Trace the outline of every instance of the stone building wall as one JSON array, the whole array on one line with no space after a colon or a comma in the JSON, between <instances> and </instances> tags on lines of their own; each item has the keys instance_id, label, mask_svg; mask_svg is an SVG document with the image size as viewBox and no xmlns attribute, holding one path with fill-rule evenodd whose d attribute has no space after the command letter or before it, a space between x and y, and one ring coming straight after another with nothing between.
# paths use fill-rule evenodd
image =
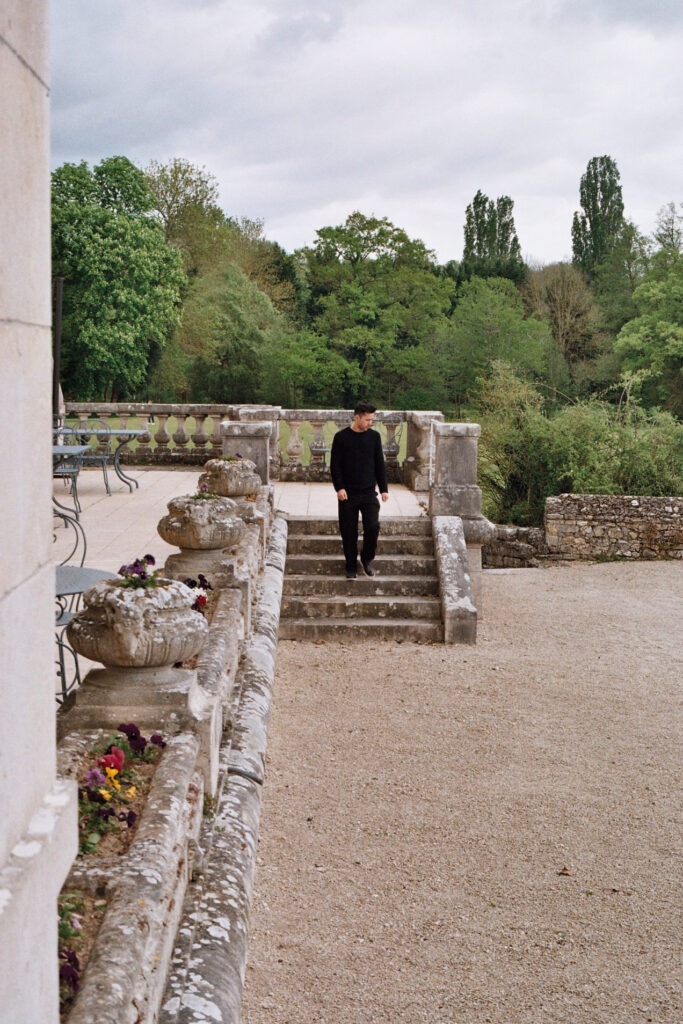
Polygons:
<instances>
[{"instance_id":1,"label":"stone building wall","mask_svg":"<svg viewBox=\"0 0 683 1024\"><path fill-rule=\"evenodd\" d=\"M0 479L2 483L3 543L0 549L0 647L2 651L0 702L0 783L3 803L0 824L0 944L4 954L0 979L0 1018L10 1024L58 1022L58 992L56 898L76 851L77 788L56 778L56 755L54 681L54 567L52 559L51 472L51 343L50 278L48 0L5 0L0 6L0 361L0 399L5 420L0 455Z\"/></svg>"},{"instance_id":2,"label":"stone building wall","mask_svg":"<svg viewBox=\"0 0 683 1024\"><path fill-rule=\"evenodd\" d=\"M495 535L483 548L484 567L534 568L545 561L608 559L660 559L683 558L683 498L639 496L564 494L546 499L544 529L507 526L497 526Z\"/></svg>"}]
</instances>

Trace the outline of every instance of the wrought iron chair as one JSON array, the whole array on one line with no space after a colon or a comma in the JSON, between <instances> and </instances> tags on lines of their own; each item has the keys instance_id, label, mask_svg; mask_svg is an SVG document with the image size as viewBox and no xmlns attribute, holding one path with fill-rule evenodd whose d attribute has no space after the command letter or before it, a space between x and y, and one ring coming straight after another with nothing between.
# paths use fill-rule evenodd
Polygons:
<instances>
[{"instance_id":1,"label":"wrought iron chair","mask_svg":"<svg viewBox=\"0 0 683 1024\"><path fill-rule=\"evenodd\" d=\"M56 634L57 658L56 662L59 685L57 700L59 704L63 704L67 697L81 682L78 657L64 639L65 630L78 609L82 593L61 594L59 581L56 587L56 618L55 622ZM55 508L53 512L53 541L59 545L57 563L61 567L82 568L85 559L87 546L85 532L80 522L75 518ZM73 672L71 676L67 675L67 660L73 661Z\"/></svg>"},{"instance_id":2,"label":"wrought iron chair","mask_svg":"<svg viewBox=\"0 0 683 1024\"><path fill-rule=\"evenodd\" d=\"M79 427L74 428L82 444L89 444L93 436L98 444L83 456L83 466L101 466L107 495L111 495L111 490L108 478L107 466L113 464L115 450L112 439L113 433L110 425L107 421L100 419L93 419L83 425L83 429Z\"/></svg>"},{"instance_id":3,"label":"wrought iron chair","mask_svg":"<svg viewBox=\"0 0 683 1024\"><path fill-rule=\"evenodd\" d=\"M83 464L83 454L55 458L53 455L53 479L62 479L69 490L74 506L73 510L77 520L82 510L78 495L78 477ZM65 446L82 444L76 435L67 434L63 437ZM67 514L71 511L55 500L55 504Z\"/></svg>"}]
</instances>

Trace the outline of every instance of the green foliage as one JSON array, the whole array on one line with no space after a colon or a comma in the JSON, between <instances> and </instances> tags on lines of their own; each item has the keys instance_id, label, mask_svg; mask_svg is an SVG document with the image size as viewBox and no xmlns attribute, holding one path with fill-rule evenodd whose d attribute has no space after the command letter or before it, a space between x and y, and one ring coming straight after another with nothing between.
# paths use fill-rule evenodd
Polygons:
<instances>
[{"instance_id":1,"label":"green foliage","mask_svg":"<svg viewBox=\"0 0 683 1024\"><path fill-rule=\"evenodd\" d=\"M381 396L382 402L391 402L394 396L412 386L406 377L411 365L416 368L424 365L424 359L398 355L412 349L421 349L424 355L430 352L438 332L445 328L454 290L453 280L436 273L429 252L420 240L413 240L385 219L369 218L355 212L343 225L320 229L314 247L303 251L306 280L310 290L309 317L316 334L329 339L329 350L341 357L353 370L350 379L363 393ZM423 390L429 385L423 380L418 386Z\"/></svg>"},{"instance_id":2,"label":"green foliage","mask_svg":"<svg viewBox=\"0 0 683 1024\"><path fill-rule=\"evenodd\" d=\"M527 311L549 324L556 350L566 361L570 368L580 361L594 356L598 350L602 328L600 310L584 274L570 263L556 263L530 272L522 291Z\"/></svg>"},{"instance_id":3,"label":"green foliage","mask_svg":"<svg viewBox=\"0 0 683 1024\"><path fill-rule=\"evenodd\" d=\"M265 294L234 264L226 263L211 272L203 275L195 280L185 302L182 319L176 338L177 345L191 358L188 373L189 400L197 402L254 402L259 395L265 354L272 346L273 340L286 332L286 323ZM160 375L167 372L167 364L163 359L159 369Z\"/></svg>"},{"instance_id":4,"label":"green foliage","mask_svg":"<svg viewBox=\"0 0 683 1024\"><path fill-rule=\"evenodd\" d=\"M487 515L495 521L541 525L546 496L567 492L584 493L680 494L683 487L683 426L667 413L648 414L631 400L618 407L594 399L567 405L548 416L538 389L518 378L510 366L497 362L489 379L481 383L479 396L482 430L481 448L482 462L481 483Z\"/></svg>"},{"instance_id":5,"label":"green foliage","mask_svg":"<svg viewBox=\"0 0 683 1024\"><path fill-rule=\"evenodd\" d=\"M64 296L61 374L65 397L83 400L98 400L131 397L144 391L151 364L178 320L180 299L185 280L177 253L167 246L160 225L141 212L150 205L143 174L126 159L118 157L103 161L91 173L86 164L62 166L53 175L53 273L64 278Z\"/></svg>"},{"instance_id":6,"label":"green foliage","mask_svg":"<svg viewBox=\"0 0 683 1024\"><path fill-rule=\"evenodd\" d=\"M456 306L450 322L440 338L441 367L450 401L458 407L469 401L477 379L488 375L496 360L504 360L524 371L539 375L548 367L551 339L547 324L533 317L526 317L521 296L511 281L503 278L482 278L474 277L460 287Z\"/></svg>"},{"instance_id":7,"label":"green foliage","mask_svg":"<svg viewBox=\"0 0 683 1024\"><path fill-rule=\"evenodd\" d=\"M345 407L354 402L361 389L361 376L357 366L347 361L342 355L329 349L326 339L307 329L299 332L272 337L264 352L261 392L262 399L269 403L279 404L289 408Z\"/></svg>"},{"instance_id":8,"label":"green foliage","mask_svg":"<svg viewBox=\"0 0 683 1024\"><path fill-rule=\"evenodd\" d=\"M650 270L645 279L634 291L633 298L637 316L623 327L615 343L615 350L622 359L625 370L645 372L649 377L642 377L642 399L649 405L659 404L679 416L683 416L683 255L676 248L660 250L652 259Z\"/></svg>"},{"instance_id":9,"label":"green foliage","mask_svg":"<svg viewBox=\"0 0 683 1024\"><path fill-rule=\"evenodd\" d=\"M615 161L610 156L592 157L580 182L580 201L583 212L574 214L572 229L573 262L592 278L598 266L610 256L620 237L624 221L624 209L619 172Z\"/></svg>"},{"instance_id":10,"label":"green foliage","mask_svg":"<svg viewBox=\"0 0 683 1024\"><path fill-rule=\"evenodd\" d=\"M513 200L508 196L497 197L495 203L479 190L466 210L463 259L459 271L461 280L468 280L471 276L508 278L518 283L523 280L526 270L513 218Z\"/></svg>"},{"instance_id":11,"label":"green foliage","mask_svg":"<svg viewBox=\"0 0 683 1024\"><path fill-rule=\"evenodd\" d=\"M596 296L603 316L604 325L613 337L632 318L638 314L633 298L634 291L643 280L648 270L651 254L651 243L631 222L625 221L611 251L595 269L593 277Z\"/></svg>"}]
</instances>

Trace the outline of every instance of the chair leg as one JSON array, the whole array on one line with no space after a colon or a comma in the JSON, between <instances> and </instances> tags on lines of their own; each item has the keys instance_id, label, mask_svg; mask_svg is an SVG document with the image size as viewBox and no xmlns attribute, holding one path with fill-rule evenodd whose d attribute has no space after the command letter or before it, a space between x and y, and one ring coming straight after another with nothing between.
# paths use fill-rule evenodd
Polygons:
<instances>
[{"instance_id":1,"label":"chair leg","mask_svg":"<svg viewBox=\"0 0 683 1024\"><path fill-rule=\"evenodd\" d=\"M57 675L60 682L60 688L56 695L58 704L63 704L69 695L77 688L81 685L80 667L77 654L63 639L61 635L56 633L56 639L58 655L57 663ZM66 661L65 656L67 652L71 655L74 661L74 672L73 677L70 682L67 678Z\"/></svg>"},{"instance_id":2,"label":"chair leg","mask_svg":"<svg viewBox=\"0 0 683 1024\"><path fill-rule=\"evenodd\" d=\"M103 461L102 465L104 481L105 485L106 493L111 496L111 490L108 478L107 466L106 461Z\"/></svg>"},{"instance_id":3,"label":"chair leg","mask_svg":"<svg viewBox=\"0 0 683 1024\"><path fill-rule=\"evenodd\" d=\"M82 510L79 499L78 495L77 486L77 475L72 476L72 486L71 490L74 501L74 505L77 513L80 513Z\"/></svg>"}]
</instances>

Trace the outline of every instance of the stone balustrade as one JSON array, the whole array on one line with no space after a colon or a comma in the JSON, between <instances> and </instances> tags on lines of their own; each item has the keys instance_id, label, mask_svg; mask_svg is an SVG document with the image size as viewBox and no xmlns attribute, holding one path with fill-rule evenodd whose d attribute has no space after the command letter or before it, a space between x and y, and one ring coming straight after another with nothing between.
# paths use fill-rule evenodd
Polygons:
<instances>
[{"instance_id":1,"label":"stone balustrade","mask_svg":"<svg viewBox=\"0 0 683 1024\"><path fill-rule=\"evenodd\" d=\"M352 423L352 411L340 409L285 409L278 406L235 404L90 403L68 402L65 410L69 423L76 423L85 435L93 417L110 423L114 434L124 437L128 429L145 430L145 434L135 437L122 453L121 462L148 465L190 464L203 465L208 459L225 453L225 436L232 436L231 449L239 449L239 431L225 424L252 424L254 429L270 423L270 480L310 482L329 480L329 454L334 432ZM432 481L435 442L434 423L443 423L443 412L389 410L376 413L376 424L383 436L383 448L390 482L402 482L415 491L427 491Z\"/></svg>"}]
</instances>

